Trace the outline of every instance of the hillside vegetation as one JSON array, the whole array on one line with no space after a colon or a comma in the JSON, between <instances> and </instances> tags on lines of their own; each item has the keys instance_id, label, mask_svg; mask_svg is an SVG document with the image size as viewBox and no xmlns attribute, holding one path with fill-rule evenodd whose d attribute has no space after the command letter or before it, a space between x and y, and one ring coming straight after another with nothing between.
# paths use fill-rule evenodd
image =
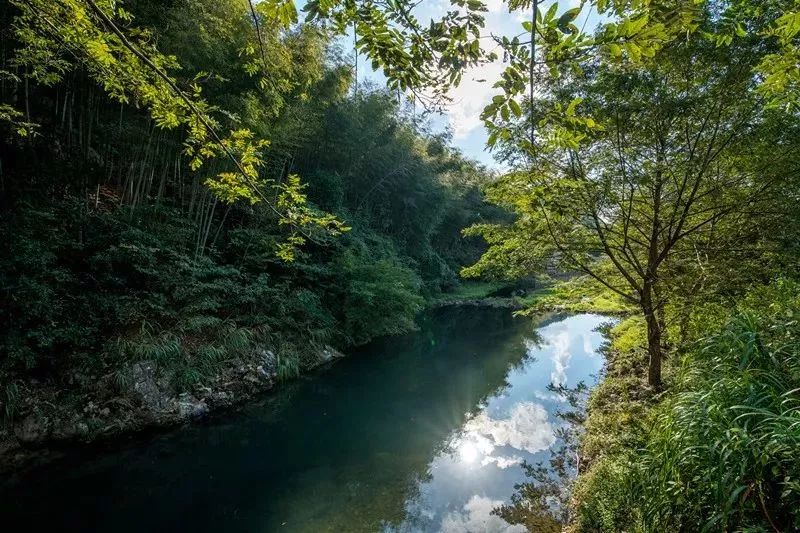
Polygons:
<instances>
[{"instance_id":1,"label":"hillside vegetation","mask_svg":"<svg viewBox=\"0 0 800 533\"><path fill-rule=\"evenodd\" d=\"M35 395L43 387L55 391L49 401L81 410L87 399L125 391L136 378L131 369L138 362L153 363L175 393L207 386L227 368L252 362L272 365L279 380L318 364L327 345L343 350L374 338L409 331L428 298L459 286L458 269L478 258L483 246L479 239L463 240L460 230L474 221L497 216L498 210L484 205L480 188L489 178L486 171L449 146L447 135L429 133L424 121L392 91L356 84L351 67L329 32L317 27L281 30L257 12L258 32L247 1L126 1L123 25L142 50L157 44L155 55L177 84L193 92L188 98L217 132L232 131L217 147L197 131L181 100L133 58L122 52L96 65L81 56L79 48L111 43L113 38L89 28L63 27L64 35L31 36L22 2L1 2L4 50L2 101L21 106L23 117L3 123L0 285L4 294L1 307L0 401L7 424L48 409ZM81 3L61 2L37 23L86 12ZM240 175L220 146L233 153L235 163L252 170L252 176ZM255 360L266 349L275 360ZM51 45L62 55L44 57Z\"/></svg>"}]
</instances>

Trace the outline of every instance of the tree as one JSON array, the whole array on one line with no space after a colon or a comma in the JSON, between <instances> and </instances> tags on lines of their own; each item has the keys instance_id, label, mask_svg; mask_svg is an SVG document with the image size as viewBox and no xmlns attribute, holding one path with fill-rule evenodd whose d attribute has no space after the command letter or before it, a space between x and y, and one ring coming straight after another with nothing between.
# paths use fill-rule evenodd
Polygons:
<instances>
[{"instance_id":1,"label":"tree","mask_svg":"<svg viewBox=\"0 0 800 533\"><path fill-rule=\"evenodd\" d=\"M492 36L510 63L494 86L502 90L481 114L490 133L489 145L504 144L521 153L524 163L492 189L493 199L518 211L520 219L513 228L479 225L470 232L484 235L493 247L468 275L515 266L514 274L541 267L552 257L583 271L642 310L648 324L649 382L655 388L661 386L661 364L667 282L662 278L669 261L694 252L714 236L714 229L722 218L745 211L772 183L758 183L758 170L744 170L735 153L745 148L744 140L756 130L766 106L782 104L780 92L793 90L798 20L793 2L783 0L589 1L559 14L557 3L542 13L538 2L509 1L509 11L532 10L532 19L521 24L529 39ZM453 1L460 8L426 29L411 14L414 5L398 1L381 8L370 2L361 5L348 2L309 3L309 18L332 18L342 29L352 20L360 32L359 49L373 59L375 69L382 66L391 86L406 89L424 88L441 95L458 82L465 69L496 57L480 47L483 3ZM593 33L587 35L574 24L586 6L607 17ZM358 25L368 19L380 21L373 32ZM738 64L719 54L719 49L736 56ZM760 101L753 90L758 84L767 101ZM530 99L527 109L518 100L527 91ZM536 93L546 93L546 99L533 99Z\"/></svg>"},{"instance_id":2,"label":"tree","mask_svg":"<svg viewBox=\"0 0 800 533\"><path fill-rule=\"evenodd\" d=\"M564 268L581 270L641 310L647 325L649 362L648 383L660 388L665 327L664 309L676 280L669 278L674 266L702 258L701 263L709 269L708 250L723 256L727 251L718 249L721 221L735 218L735 224L756 224L756 207L786 174L774 175L756 163L785 166L790 161L797 172L796 147L774 155L766 162L753 151L763 137L775 140L785 128L771 121L763 100L751 90L753 67L758 58L745 47L736 48L736 61L731 61L731 49L720 49L700 38L662 48L650 64L633 67L596 64L583 73L550 82L538 108L554 107L566 99L572 102L563 113L568 118L576 115L581 105L597 123L585 127L579 142L570 137L560 137L559 126L551 123L539 135L553 137L553 147L532 160L529 167L511 173L493 187L490 198L516 211L518 219L511 227L475 226L469 232L486 236L493 249L478 264L466 270L467 275L541 265L555 257Z\"/></svg>"},{"instance_id":3,"label":"tree","mask_svg":"<svg viewBox=\"0 0 800 533\"><path fill-rule=\"evenodd\" d=\"M253 204L261 202L273 212L281 226L290 228L289 234L277 251L285 260L292 260L296 246L305 243L314 231L336 235L348 229L331 215L319 212L309 206L299 179L288 179L278 182L264 174L264 152L269 145L268 140L258 138L253 131L228 121L229 129L225 134L223 126L225 113L202 98L202 79L207 74L196 71L189 80L177 77L181 65L175 56L162 53L154 43L153 34L146 28L135 24L134 16L117 2L106 0L9 0L15 12L12 25L18 46L14 51L13 66L24 71L26 87L29 80L44 86L52 86L62 81L67 73L81 67L108 97L122 104L132 104L146 108L157 127L164 130L181 129L185 134L183 154L194 172L211 159L227 161L227 167L206 179L205 184L217 200L230 204L241 199ZM262 55L256 57L254 45L247 44L242 51L242 71L253 73L267 69L262 33L256 34ZM21 113L4 104L0 109L0 118L5 118L23 135L33 128L28 122L21 121ZM271 90L270 98L278 98L281 91ZM19 77L3 69L2 77ZM240 14L244 14L245 4L239 3ZM26 97L26 114L30 115L29 103ZM262 89L270 85L262 82Z\"/></svg>"}]
</instances>

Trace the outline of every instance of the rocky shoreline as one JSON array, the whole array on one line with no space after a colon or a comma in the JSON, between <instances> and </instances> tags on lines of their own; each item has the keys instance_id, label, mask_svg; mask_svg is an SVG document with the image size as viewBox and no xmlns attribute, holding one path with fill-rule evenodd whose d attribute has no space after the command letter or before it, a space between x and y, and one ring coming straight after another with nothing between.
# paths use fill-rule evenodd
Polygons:
<instances>
[{"instance_id":1,"label":"rocky shoreline","mask_svg":"<svg viewBox=\"0 0 800 533\"><path fill-rule=\"evenodd\" d=\"M62 456L65 449L134 434L150 429L165 429L198 420L213 412L218 412L238 406L278 385L277 358L271 350L260 350L249 360L233 359L209 382L190 391L177 392L167 377L159 373L157 365L151 361L139 361L126 370L126 383L115 383L113 375L99 376L74 376L78 392L73 389L69 392L34 382L23 385L19 391L20 407L14 422L0 431L0 474L6 474L44 463ZM324 346L318 351L318 361L305 370L310 370L345 356L332 347Z\"/></svg>"}]
</instances>

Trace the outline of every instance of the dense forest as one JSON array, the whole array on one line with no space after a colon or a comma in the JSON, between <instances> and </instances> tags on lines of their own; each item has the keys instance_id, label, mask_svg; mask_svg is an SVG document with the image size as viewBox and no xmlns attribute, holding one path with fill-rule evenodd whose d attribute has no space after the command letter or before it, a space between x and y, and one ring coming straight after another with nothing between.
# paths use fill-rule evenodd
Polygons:
<instances>
[{"instance_id":1,"label":"dense forest","mask_svg":"<svg viewBox=\"0 0 800 533\"><path fill-rule=\"evenodd\" d=\"M199 396L233 369L270 366L277 380L287 380L331 357L377 337L409 332L426 304L474 277L511 284L549 274L565 280L522 301L528 315L557 309L613 313L621 319L604 329L606 365L601 383L581 401L587 411L572 415L574 441L552 463L565 480L555 488L552 473L526 465L533 478L495 516L535 531L791 531L800 529L800 277L800 6L793 0L583 0L578 6L515 0L502 4L503 14L521 19L519 36L499 36L486 29L487 4L459 0L438 20L417 19L415 2L329 0L304 3L236 0L7 0L0 4L3 56L0 89L1 326L0 391L5 439L38 440L44 431L36 420L69 416L70 406L121 395L140 382L143 361L155 365L158 381L175 394ZM508 172L491 172L454 148L451 137L431 128L427 113L444 109L463 77L501 60L503 68L482 116L490 149ZM355 55L382 72L386 87L359 83ZM46 432L72 438L99 431L104 413L93 418L98 426Z\"/></svg>"},{"instance_id":2,"label":"dense forest","mask_svg":"<svg viewBox=\"0 0 800 533\"><path fill-rule=\"evenodd\" d=\"M122 96L98 82L100 74L87 62L53 63L19 43L26 38L18 2L3 2L3 48L17 53L6 59L2 97L8 111L2 151L2 354L0 366L4 423L24 442L50 437L75 438L134 425L141 415L137 402L101 408L76 425L72 417L88 400L99 407L158 381L160 392L149 396L144 424L164 418L162 411L205 410L210 384L247 379L260 387L291 378L336 354L378 336L402 333L415 328L415 316L433 296L459 285L458 270L478 258L484 246L479 239L462 240L460 230L475 221L498 217L499 209L484 205L480 188L491 176L448 144L447 135L428 132L426 121L392 91L356 83L352 65L325 28L255 28L247 1L225 2L128 2L131 21L126 32L156 40L164 59L196 90L194 106L203 106L216 129L234 132L223 143L237 164L252 167L259 197L236 190L237 184L223 181L232 162L187 141L187 127L165 124L172 111L147 112L144 95ZM261 53L269 59L270 79L262 76ZM207 151L202 166L187 153ZM183 407L168 398L190 395ZM219 404L233 399L233 392L222 392Z\"/></svg>"},{"instance_id":3,"label":"dense forest","mask_svg":"<svg viewBox=\"0 0 800 533\"><path fill-rule=\"evenodd\" d=\"M356 85L352 69L324 28L300 28L286 32L264 26L255 33L246 1L223 2L126 2L133 21L126 31L155 35L164 57L180 58L180 75L188 75L220 125L268 140L258 148L258 174L271 181L262 188L269 200L233 202L207 184L228 162L215 159L193 169L182 128L164 128L163 118L150 116L137 100L109 97L89 65L41 64L21 51L8 60L2 99L23 108L22 122L35 124L27 135L17 135L18 124L6 124L3 160L3 372L5 417L11 418L31 379L73 381L77 372L89 384L105 373L124 383L130 360L155 360L177 388L185 390L208 379L233 358L267 345L276 353L278 376L290 377L314 363L324 345L344 349L375 337L409 330L425 299L459 283L457 272L481 253L480 240L462 241L460 229L493 213L482 204L480 186L488 179L486 171L448 146L447 136L432 134L394 92ZM292 209L334 214L343 226L336 237L324 232L290 234L275 207L292 202ZM4 50L20 46L19 7L13 2L3 5ZM242 54L263 52L269 60L269 80L246 67ZM279 245L297 237L310 241L289 258L281 257ZM26 78L25 71L44 70Z\"/></svg>"}]
</instances>

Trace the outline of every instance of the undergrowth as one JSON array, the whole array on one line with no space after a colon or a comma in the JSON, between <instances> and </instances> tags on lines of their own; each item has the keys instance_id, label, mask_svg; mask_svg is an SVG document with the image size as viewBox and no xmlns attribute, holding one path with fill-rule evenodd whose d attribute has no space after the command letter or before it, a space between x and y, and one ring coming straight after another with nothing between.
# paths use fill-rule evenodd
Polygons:
<instances>
[{"instance_id":1,"label":"undergrowth","mask_svg":"<svg viewBox=\"0 0 800 533\"><path fill-rule=\"evenodd\" d=\"M580 477L573 496L577 519L572 528L581 531L787 531L800 529L800 464L796 459L800 444L800 325L800 285L783 280L754 290L728 313L726 321L712 321L669 366L669 391L659 398L647 393L630 370L642 361L635 323L626 320L610 332L608 376L592 395L582 452L591 465Z\"/></svg>"}]
</instances>

